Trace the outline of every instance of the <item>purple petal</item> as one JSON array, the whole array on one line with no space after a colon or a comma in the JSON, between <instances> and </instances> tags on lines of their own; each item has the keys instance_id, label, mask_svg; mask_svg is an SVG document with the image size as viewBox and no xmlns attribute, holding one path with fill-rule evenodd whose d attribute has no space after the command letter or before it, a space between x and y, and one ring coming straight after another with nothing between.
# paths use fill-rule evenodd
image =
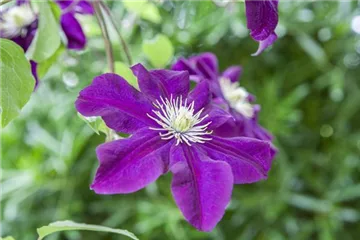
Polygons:
<instances>
[{"instance_id":1,"label":"purple petal","mask_svg":"<svg viewBox=\"0 0 360 240\"><path fill-rule=\"evenodd\" d=\"M171 69L175 71L188 71L190 75L196 75L200 74L196 69L194 65L189 62L189 60L182 58L180 58L176 63L172 65Z\"/></svg>"},{"instance_id":2,"label":"purple petal","mask_svg":"<svg viewBox=\"0 0 360 240\"><path fill-rule=\"evenodd\" d=\"M19 6L23 4L28 4L30 0L16 0L16 5L20 5Z\"/></svg>"},{"instance_id":3,"label":"purple petal","mask_svg":"<svg viewBox=\"0 0 360 240\"><path fill-rule=\"evenodd\" d=\"M207 52L209 53L203 53L199 55L190 58L189 60L192 65L196 66L197 69L202 73L204 77L211 79L217 78L218 74L218 63L217 58L213 53Z\"/></svg>"},{"instance_id":4,"label":"purple petal","mask_svg":"<svg viewBox=\"0 0 360 240\"><path fill-rule=\"evenodd\" d=\"M174 98L181 96L185 98L189 92L190 86L189 74L185 71L157 70L147 71L141 64L134 65L132 68L134 74L137 78L141 92L147 96L153 101L157 99L161 96L170 99L171 95Z\"/></svg>"},{"instance_id":5,"label":"purple petal","mask_svg":"<svg viewBox=\"0 0 360 240\"><path fill-rule=\"evenodd\" d=\"M219 161L213 161L194 147L189 147L185 145L172 147L171 152L170 161L174 162L171 168L173 174L172 187L172 192L175 200L186 220L199 230L204 231L211 231L221 219L225 212L225 208L230 201L233 183L233 178L230 166L227 163Z\"/></svg>"},{"instance_id":6,"label":"purple petal","mask_svg":"<svg viewBox=\"0 0 360 240\"><path fill-rule=\"evenodd\" d=\"M152 112L152 107L145 96L130 85L121 77L115 74L104 74L95 78L91 85L81 91L75 104L78 111L85 116L102 116L106 124L111 128L117 131L128 133L131 133L139 128L149 125L153 125L153 121L145 114Z\"/></svg>"},{"instance_id":7,"label":"purple petal","mask_svg":"<svg viewBox=\"0 0 360 240\"><path fill-rule=\"evenodd\" d=\"M230 120L215 130L215 135L223 137L232 137L241 136L255 138L261 140L271 141L273 138L271 134L258 123L257 118L257 111L255 112L255 116L252 118L248 118L239 113L232 109L230 111L235 120L234 122ZM257 105L253 106L256 107Z\"/></svg>"},{"instance_id":8,"label":"purple petal","mask_svg":"<svg viewBox=\"0 0 360 240\"><path fill-rule=\"evenodd\" d=\"M66 12L78 13L83 14L94 14L94 10L89 2L84 0L79 1L75 0L56 0L57 4L59 5L62 10L66 10ZM74 1L77 1L77 3L74 3Z\"/></svg>"},{"instance_id":9,"label":"purple petal","mask_svg":"<svg viewBox=\"0 0 360 240\"><path fill-rule=\"evenodd\" d=\"M168 99L171 95L175 98L179 96L183 96L184 98L187 96L190 89L190 85L189 74L187 71L181 71L161 70L152 70L150 72L152 79L156 79L162 92L163 92L163 96L167 97Z\"/></svg>"},{"instance_id":10,"label":"purple petal","mask_svg":"<svg viewBox=\"0 0 360 240\"><path fill-rule=\"evenodd\" d=\"M268 38L274 31L277 25L278 21L278 0L245 0L246 9L247 25L248 29L251 31L250 33L253 39L257 41L262 41Z\"/></svg>"},{"instance_id":11,"label":"purple petal","mask_svg":"<svg viewBox=\"0 0 360 240\"><path fill-rule=\"evenodd\" d=\"M146 129L142 129L136 133L131 137L127 139L118 140L100 145L96 150L100 165L96 173L95 179L91 187L97 194L117 194L134 192L139 190L156 180L161 175L167 171L169 160L169 153L172 142L167 142L160 139L157 132Z\"/></svg>"},{"instance_id":12,"label":"purple petal","mask_svg":"<svg viewBox=\"0 0 360 240\"><path fill-rule=\"evenodd\" d=\"M207 81L203 81L199 83L198 83L194 89L189 93L188 98L188 102L190 103L194 101L194 112L198 112L201 109L205 107L210 103L211 99L211 95L209 89L209 83L208 85Z\"/></svg>"},{"instance_id":13,"label":"purple petal","mask_svg":"<svg viewBox=\"0 0 360 240\"><path fill-rule=\"evenodd\" d=\"M22 35L15 37L11 39L13 41L24 49L25 53L26 52L31 44L33 39L34 39L37 29L38 25L38 21L36 19L35 21L24 29L24 33L25 31L26 33L24 36ZM0 33L0 37L5 37L6 39L6 36L2 36L4 35Z\"/></svg>"},{"instance_id":14,"label":"purple petal","mask_svg":"<svg viewBox=\"0 0 360 240\"><path fill-rule=\"evenodd\" d=\"M35 80L35 83L34 90L37 88L38 84L39 80L38 82L37 66L37 63L31 60L30 59L31 70Z\"/></svg>"},{"instance_id":15,"label":"purple petal","mask_svg":"<svg viewBox=\"0 0 360 240\"><path fill-rule=\"evenodd\" d=\"M219 106L215 104L209 104L205 110L202 115L208 115L208 117L204 119L204 121L200 124L204 124L208 122L212 122L211 123L208 127L208 129L212 130L216 129L221 126L228 121L231 121L233 118L231 114L230 114Z\"/></svg>"},{"instance_id":16,"label":"purple petal","mask_svg":"<svg viewBox=\"0 0 360 240\"><path fill-rule=\"evenodd\" d=\"M264 40L259 42L259 46L257 52L253 53L252 56L257 56L262 53L265 49L272 45L277 39L277 36L275 32L271 34L270 33L269 37Z\"/></svg>"},{"instance_id":17,"label":"purple petal","mask_svg":"<svg viewBox=\"0 0 360 240\"><path fill-rule=\"evenodd\" d=\"M79 22L78 22L73 13L68 13L61 15L61 25L64 32L66 36L68 42L68 46L67 46L69 49L80 50L84 48L86 44L86 37Z\"/></svg>"},{"instance_id":18,"label":"purple petal","mask_svg":"<svg viewBox=\"0 0 360 240\"><path fill-rule=\"evenodd\" d=\"M239 66L232 66L228 68L223 72L222 76L231 80L231 82L238 82L240 75L241 77L242 72L242 68Z\"/></svg>"},{"instance_id":19,"label":"purple petal","mask_svg":"<svg viewBox=\"0 0 360 240\"><path fill-rule=\"evenodd\" d=\"M205 143L199 146L203 149L210 158L216 160L225 161L231 166L234 177L234 183L238 184L251 183L267 178L268 171L270 170L273 154L269 142L244 137L230 138L227 139L215 136L212 136L212 140Z\"/></svg>"}]
</instances>

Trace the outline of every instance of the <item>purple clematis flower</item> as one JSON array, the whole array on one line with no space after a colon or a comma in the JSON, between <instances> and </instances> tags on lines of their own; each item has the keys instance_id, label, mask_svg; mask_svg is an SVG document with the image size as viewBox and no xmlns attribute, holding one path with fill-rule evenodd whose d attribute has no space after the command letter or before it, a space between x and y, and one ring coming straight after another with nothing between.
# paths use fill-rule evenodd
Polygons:
<instances>
[{"instance_id":1,"label":"purple clematis flower","mask_svg":"<svg viewBox=\"0 0 360 240\"><path fill-rule=\"evenodd\" d=\"M247 22L247 26L253 39L259 42L259 47L256 53L252 54L254 56L258 55L277 40L277 36L274 31L278 23L278 0L245 0L246 12Z\"/></svg>"},{"instance_id":2,"label":"purple clematis flower","mask_svg":"<svg viewBox=\"0 0 360 240\"><path fill-rule=\"evenodd\" d=\"M244 136L269 141L273 140L271 134L259 125L257 119L258 112L260 111L260 106L253 104L255 97L249 93L243 88L239 86L238 80L242 72L242 68L239 66L231 66L222 73L219 73L218 65L218 61L215 55L211 53L204 53L197 56L191 57L188 59L179 59L172 67L173 70L188 71L192 80L199 82L203 80L209 82L210 87L213 97L213 101L231 114L233 117L214 131L218 136L229 137Z\"/></svg>"},{"instance_id":3,"label":"purple clematis flower","mask_svg":"<svg viewBox=\"0 0 360 240\"><path fill-rule=\"evenodd\" d=\"M13 41L23 48L26 53L33 40L38 27L38 15L32 8L29 0L17 0L16 4L2 11L0 17L0 37L9 39ZM82 50L86 44L86 38L79 23L74 16L78 13L83 14L94 14L91 4L85 1L68 0L66 1L56 1L62 9L61 21L61 25L66 37L68 49ZM37 70L37 63L31 60L30 62L33 75L34 75L36 82L35 89L38 83Z\"/></svg>"},{"instance_id":4,"label":"purple clematis flower","mask_svg":"<svg viewBox=\"0 0 360 240\"><path fill-rule=\"evenodd\" d=\"M86 37L84 33L80 24L76 18L76 14L94 14L94 10L89 2L83 0L79 1L75 0L59 0L56 1L62 10L61 18L60 20L62 28L66 36L67 40L67 48L69 49L80 50L84 48L86 44Z\"/></svg>"},{"instance_id":5,"label":"purple clematis flower","mask_svg":"<svg viewBox=\"0 0 360 240\"><path fill-rule=\"evenodd\" d=\"M23 48L26 53L36 33L38 25L37 14L33 10L30 5L29 1L20 0L22 1L17 1L15 5L8 9L2 11L0 17L0 37L9 39L13 41ZM38 82L37 71L36 69L37 65L35 61L30 61L32 73L33 73L36 82L35 87L36 89Z\"/></svg>"},{"instance_id":6,"label":"purple clematis flower","mask_svg":"<svg viewBox=\"0 0 360 240\"><path fill-rule=\"evenodd\" d=\"M172 188L173 196L185 219L198 229L204 231L211 231L221 219L230 200L233 184L252 183L266 178L271 166L272 153L268 142L245 137L239 137L225 139L214 134L215 129L223 124L231 117L223 110L212 103L208 82L202 81L190 92L190 82L188 72L184 71L157 70L147 71L140 63L131 68L138 80L140 91L131 86L120 76L113 74L104 74L95 78L91 85L81 91L75 104L78 111L85 116L101 116L107 125L114 130L131 134L129 138L106 143L99 146L96 151L100 164L91 187L97 194L124 194L138 191L154 181L161 175L169 171L173 173Z\"/></svg>"}]
</instances>

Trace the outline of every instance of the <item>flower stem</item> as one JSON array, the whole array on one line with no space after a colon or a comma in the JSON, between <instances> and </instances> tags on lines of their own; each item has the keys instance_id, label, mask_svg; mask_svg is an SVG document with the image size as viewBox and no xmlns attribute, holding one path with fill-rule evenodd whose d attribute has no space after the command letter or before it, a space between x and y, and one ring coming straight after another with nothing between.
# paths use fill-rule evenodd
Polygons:
<instances>
[{"instance_id":1,"label":"flower stem","mask_svg":"<svg viewBox=\"0 0 360 240\"><path fill-rule=\"evenodd\" d=\"M100 4L105 11L111 21L112 24L118 35L120 39L121 44L124 51L129 65L131 66L132 64L132 60L130 52L128 46L121 33L110 10L108 6L103 2L100 2Z\"/></svg>"},{"instance_id":2,"label":"flower stem","mask_svg":"<svg viewBox=\"0 0 360 240\"><path fill-rule=\"evenodd\" d=\"M101 31L104 41L108 64L110 72L114 73L115 71L114 66L114 62L113 51L108 31L103 14L100 7L100 3L97 1L92 1L92 4L95 11L95 15L101 30Z\"/></svg>"},{"instance_id":3,"label":"flower stem","mask_svg":"<svg viewBox=\"0 0 360 240\"><path fill-rule=\"evenodd\" d=\"M11 0L0 0L0 6L1 6L7 3L13 1Z\"/></svg>"}]
</instances>

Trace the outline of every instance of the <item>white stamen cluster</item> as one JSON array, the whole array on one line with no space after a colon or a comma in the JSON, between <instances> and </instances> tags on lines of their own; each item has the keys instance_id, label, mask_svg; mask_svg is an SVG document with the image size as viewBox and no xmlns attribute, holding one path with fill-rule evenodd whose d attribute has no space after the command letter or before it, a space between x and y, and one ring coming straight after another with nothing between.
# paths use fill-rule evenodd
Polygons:
<instances>
[{"instance_id":1,"label":"white stamen cluster","mask_svg":"<svg viewBox=\"0 0 360 240\"><path fill-rule=\"evenodd\" d=\"M0 24L0 31L3 36L4 37L8 38L12 38L21 35L26 34L26 32L24 32L25 28L26 27L33 23L36 19L36 15L28 4L23 4L18 6L14 6L6 10L1 13Z\"/></svg>"},{"instance_id":2,"label":"white stamen cluster","mask_svg":"<svg viewBox=\"0 0 360 240\"><path fill-rule=\"evenodd\" d=\"M238 82L231 82L231 80L223 77L219 80L222 92L227 101L229 102L230 106L243 115L248 118L252 118L254 115L254 108L252 104L249 102L248 96L249 98L249 93L242 87L240 87Z\"/></svg>"},{"instance_id":3,"label":"white stamen cluster","mask_svg":"<svg viewBox=\"0 0 360 240\"><path fill-rule=\"evenodd\" d=\"M171 95L170 100L166 99L160 98L161 102L160 103L157 99L154 105L160 111L152 110L156 117L148 114L146 115L162 127L156 128L151 127L150 130L163 131L168 131L165 133L159 133L160 137L164 140L168 140L174 138L177 140L176 145L184 142L191 147L191 143L203 143L208 140L212 139L204 136L211 134L213 131L206 131L207 127L211 124L211 122L201 125L199 125L208 115L201 117L200 116L203 111L203 108L196 113L194 113L194 102L188 104L187 99L183 102L182 97L178 97L174 100Z\"/></svg>"}]
</instances>

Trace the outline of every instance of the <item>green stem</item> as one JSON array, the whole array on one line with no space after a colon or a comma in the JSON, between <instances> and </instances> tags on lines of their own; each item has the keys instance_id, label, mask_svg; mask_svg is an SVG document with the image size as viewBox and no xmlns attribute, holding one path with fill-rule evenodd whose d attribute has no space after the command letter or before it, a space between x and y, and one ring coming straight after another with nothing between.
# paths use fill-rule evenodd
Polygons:
<instances>
[{"instance_id":1,"label":"green stem","mask_svg":"<svg viewBox=\"0 0 360 240\"><path fill-rule=\"evenodd\" d=\"M1 6L9 2L14 1L12 0L0 0L0 6Z\"/></svg>"},{"instance_id":2,"label":"green stem","mask_svg":"<svg viewBox=\"0 0 360 240\"><path fill-rule=\"evenodd\" d=\"M131 66L132 64L132 60L130 52L128 46L121 33L110 10L108 6L103 2L100 3L100 4L107 14L112 24L118 35L120 39L121 44L124 51L129 65Z\"/></svg>"},{"instance_id":3,"label":"green stem","mask_svg":"<svg viewBox=\"0 0 360 240\"><path fill-rule=\"evenodd\" d=\"M113 51L108 31L103 14L100 8L100 3L97 1L93 1L92 4L95 11L95 15L101 30L102 36L104 40L106 55L107 55L107 59L110 72L114 73L115 71L114 66L114 62Z\"/></svg>"}]
</instances>

